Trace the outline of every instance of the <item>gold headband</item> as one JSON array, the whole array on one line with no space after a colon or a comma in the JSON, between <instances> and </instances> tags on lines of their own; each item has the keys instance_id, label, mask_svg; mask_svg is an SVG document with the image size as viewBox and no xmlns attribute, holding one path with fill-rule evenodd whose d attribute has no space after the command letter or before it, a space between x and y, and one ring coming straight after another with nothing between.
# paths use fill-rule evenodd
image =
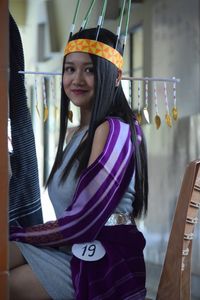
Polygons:
<instances>
[{"instance_id":1,"label":"gold headband","mask_svg":"<svg viewBox=\"0 0 200 300\"><path fill-rule=\"evenodd\" d=\"M123 58L119 52L110 46L98 41L86 39L79 39L68 42L67 44L64 51L64 55L75 52L81 52L93 54L101 57L106 59L114 64L118 69L122 70L123 64Z\"/></svg>"}]
</instances>

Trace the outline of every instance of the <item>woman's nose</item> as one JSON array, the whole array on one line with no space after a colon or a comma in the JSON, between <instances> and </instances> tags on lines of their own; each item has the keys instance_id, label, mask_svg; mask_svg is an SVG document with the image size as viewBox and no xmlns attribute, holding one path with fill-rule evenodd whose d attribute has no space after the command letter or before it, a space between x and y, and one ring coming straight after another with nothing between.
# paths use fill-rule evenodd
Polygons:
<instances>
[{"instance_id":1,"label":"woman's nose","mask_svg":"<svg viewBox=\"0 0 200 300\"><path fill-rule=\"evenodd\" d=\"M84 80L83 72L81 70L77 70L74 74L73 83L78 84L82 84Z\"/></svg>"}]
</instances>

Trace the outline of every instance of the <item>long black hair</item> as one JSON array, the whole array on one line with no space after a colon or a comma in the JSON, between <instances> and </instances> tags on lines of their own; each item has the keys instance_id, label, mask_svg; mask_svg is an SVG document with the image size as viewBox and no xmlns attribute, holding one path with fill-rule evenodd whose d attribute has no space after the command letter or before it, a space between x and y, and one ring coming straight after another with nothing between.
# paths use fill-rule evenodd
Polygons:
<instances>
[{"instance_id":1,"label":"long black hair","mask_svg":"<svg viewBox=\"0 0 200 300\"><path fill-rule=\"evenodd\" d=\"M87 167L88 162L91 151L95 130L108 116L113 116L118 117L130 125L132 136L132 140L135 146L135 157L134 157L136 168L136 183L135 187L136 193L134 204L133 217L140 217L142 213L146 214L148 205L148 182L147 155L144 137L142 138L142 142L138 146L136 130L134 124L134 114L127 101L122 88L121 83L116 88L116 80L118 76L118 70L116 66L105 59L95 55L90 55L94 66L95 90L94 100L92 104L92 109L90 122L87 136L77 149L69 162L65 168L63 174L61 181L64 181L69 171L73 164L74 159L78 158L79 164L76 176L79 176L82 170ZM54 164L47 182L48 185L63 159L63 149L66 133L68 121L67 113L69 108L69 99L65 93L62 82L61 93L60 124L60 131L58 148ZM101 29L97 40L113 47L115 47L116 41L116 35L106 29ZM71 40L82 39L87 38L95 41L97 30L96 28L82 30L71 37ZM117 49L122 55L122 47L118 41ZM64 68L65 58L64 56L62 75L64 72Z\"/></svg>"}]
</instances>

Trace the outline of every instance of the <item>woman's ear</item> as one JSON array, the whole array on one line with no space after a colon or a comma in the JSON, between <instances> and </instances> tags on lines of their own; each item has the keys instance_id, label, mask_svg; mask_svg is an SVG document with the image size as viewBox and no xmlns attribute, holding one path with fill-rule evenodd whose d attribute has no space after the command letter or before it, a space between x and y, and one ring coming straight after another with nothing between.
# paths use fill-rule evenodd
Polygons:
<instances>
[{"instance_id":1,"label":"woman's ear","mask_svg":"<svg viewBox=\"0 0 200 300\"><path fill-rule=\"evenodd\" d=\"M122 71L118 69L118 73L115 86L118 87L120 83L122 76Z\"/></svg>"}]
</instances>

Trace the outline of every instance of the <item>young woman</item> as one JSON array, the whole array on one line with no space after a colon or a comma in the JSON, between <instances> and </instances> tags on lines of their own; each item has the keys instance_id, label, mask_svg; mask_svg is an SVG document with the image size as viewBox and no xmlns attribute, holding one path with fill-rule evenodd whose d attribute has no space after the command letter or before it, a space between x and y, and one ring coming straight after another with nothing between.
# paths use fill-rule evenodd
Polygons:
<instances>
[{"instance_id":1,"label":"young woman","mask_svg":"<svg viewBox=\"0 0 200 300\"><path fill-rule=\"evenodd\" d=\"M25 228L14 227L11 231L10 270L10 291L11 299L54 299L59 300L78 299L82 300L101 299L118 300L123 299L144 299L146 294L145 285L145 267L143 253L145 242L143 235L137 229L134 218L146 213L147 207L148 184L146 151L142 132L124 95L120 81L122 73L121 68L121 52L120 43L116 43L116 35L105 29L101 29L96 42L97 28L82 30L73 36L66 47L63 64L61 98L60 133L58 149L55 161L47 183L50 198L56 211L57 220L36 226ZM79 126L64 148L70 101L80 108L81 117Z\"/></svg>"}]
</instances>

